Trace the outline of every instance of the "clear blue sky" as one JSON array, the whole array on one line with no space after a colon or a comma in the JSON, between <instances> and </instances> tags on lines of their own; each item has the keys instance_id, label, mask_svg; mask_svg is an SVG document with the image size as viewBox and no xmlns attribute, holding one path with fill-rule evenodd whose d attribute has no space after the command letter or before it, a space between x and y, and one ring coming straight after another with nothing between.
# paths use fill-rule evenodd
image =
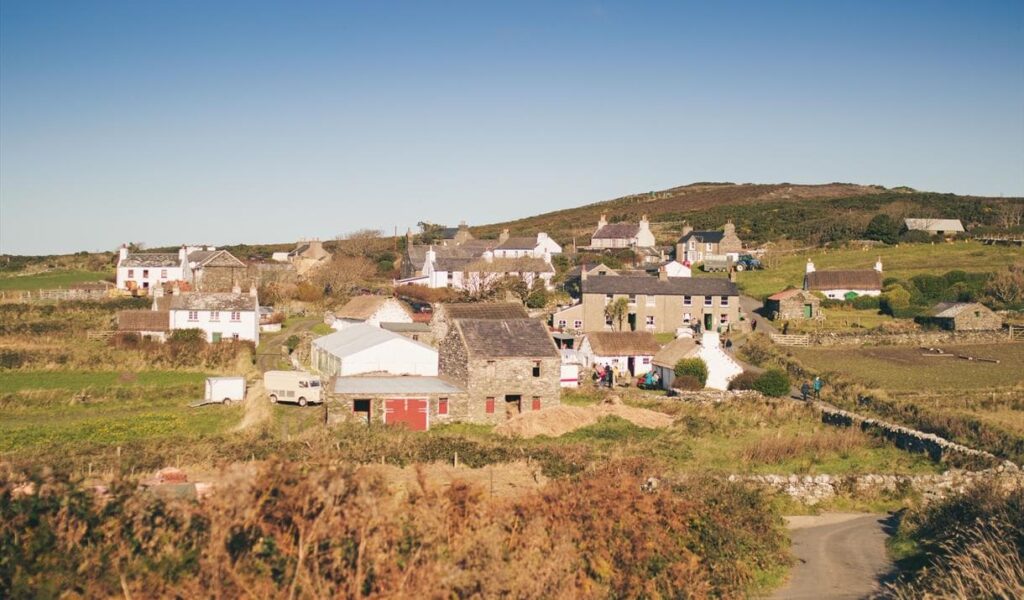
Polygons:
<instances>
[{"instance_id":1,"label":"clear blue sky","mask_svg":"<svg viewBox=\"0 0 1024 600\"><path fill-rule=\"evenodd\" d=\"M696 181L816 183L846 181L959 193L1024 195L1024 2L504 2L129 2L2 0L0 4L0 253L43 253L114 248L121 241L143 241L150 245L288 241L303 236L329 237L364 227L403 229L419 221L486 223Z\"/></svg>"}]
</instances>

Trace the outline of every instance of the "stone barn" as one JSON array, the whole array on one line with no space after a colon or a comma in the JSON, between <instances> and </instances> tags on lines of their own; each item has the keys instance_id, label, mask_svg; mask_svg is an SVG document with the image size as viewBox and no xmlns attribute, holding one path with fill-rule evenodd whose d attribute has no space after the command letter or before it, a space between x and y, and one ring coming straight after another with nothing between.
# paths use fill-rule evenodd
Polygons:
<instances>
[{"instance_id":1,"label":"stone barn","mask_svg":"<svg viewBox=\"0 0 1024 600\"><path fill-rule=\"evenodd\" d=\"M520 413L558 405L560 401L561 357L546 327L537 319L455 319L451 321L446 337L439 344L439 366L440 374L468 392L464 403L452 406L452 419L484 423L498 423Z\"/></svg>"},{"instance_id":2,"label":"stone barn","mask_svg":"<svg viewBox=\"0 0 1024 600\"><path fill-rule=\"evenodd\" d=\"M412 431L426 431L433 425L445 423L457 419L453 411L455 406L463 407L467 405L465 391L440 377L378 375L372 376L335 377L327 393L328 423L357 422L367 424L381 424L404 427Z\"/></svg>"},{"instance_id":3,"label":"stone barn","mask_svg":"<svg viewBox=\"0 0 1024 600\"><path fill-rule=\"evenodd\" d=\"M792 288L777 293L767 298L765 305L766 315L773 320L798 320L802 319L811 320L825 319L820 310L820 300L818 296L806 290Z\"/></svg>"},{"instance_id":4,"label":"stone barn","mask_svg":"<svg viewBox=\"0 0 1024 600\"><path fill-rule=\"evenodd\" d=\"M1002 321L1001 317L985 306L979 303L940 303L934 307L928 320L944 329L956 331L974 331L997 330L1002 328Z\"/></svg>"}]
</instances>

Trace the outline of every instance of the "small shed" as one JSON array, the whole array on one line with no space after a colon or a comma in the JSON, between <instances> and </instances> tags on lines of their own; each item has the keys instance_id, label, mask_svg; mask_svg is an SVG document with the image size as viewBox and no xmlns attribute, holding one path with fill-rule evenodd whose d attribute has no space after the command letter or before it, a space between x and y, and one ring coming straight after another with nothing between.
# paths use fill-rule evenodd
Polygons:
<instances>
[{"instance_id":1,"label":"small shed","mask_svg":"<svg viewBox=\"0 0 1024 600\"><path fill-rule=\"evenodd\" d=\"M404 427L413 431L426 431L434 423L465 419L465 415L456 414L458 407L465 405L466 391L444 378L423 376L357 376L335 378L328 400L328 423L348 422L375 423Z\"/></svg>"},{"instance_id":2,"label":"small shed","mask_svg":"<svg viewBox=\"0 0 1024 600\"><path fill-rule=\"evenodd\" d=\"M939 303L932 310L928 320L944 329L955 331L974 331L997 330L1002 328L1002 318L986 306L979 303Z\"/></svg>"},{"instance_id":3,"label":"small shed","mask_svg":"<svg viewBox=\"0 0 1024 600\"><path fill-rule=\"evenodd\" d=\"M773 320L814 320L823 319L820 308L820 299L814 294L808 291L794 288L790 288L772 295L767 298L765 305L767 315Z\"/></svg>"},{"instance_id":4,"label":"small shed","mask_svg":"<svg viewBox=\"0 0 1024 600\"><path fill-rule=\"evenodd\" d=\"M667 390L672 389L675 377L675 365L682 359L698 357L700 352L700 345L691 337L680 337L671 342L661 349L653 358L653 367L659 377L662 387Z\"/></svg>"},{"instance_id":5,"label":"small shed","mask_svg":"<svg viewBox=\"0 0 1024 600\"><path fill-rule=\"evenodd\" d=\"M593 332L586 335L580 347L580 354L587 366L598 365L609 365L621 372L627 372L633 376L643 375L650 371L652 359L661 349L653 334L646 331L624 332Z\"/></svg>"},{"instance_id":6,"label":"small shed","mask_svg":"<svg viewBox=\"0 0 1024 600\"><path fill-rule=\"evenodd\" d=\"M950 236L964 233L965 229L959 219L908 218L905 218L903 226L903 231L923 231L931 235Z\"/></svg>"}]
</instances>

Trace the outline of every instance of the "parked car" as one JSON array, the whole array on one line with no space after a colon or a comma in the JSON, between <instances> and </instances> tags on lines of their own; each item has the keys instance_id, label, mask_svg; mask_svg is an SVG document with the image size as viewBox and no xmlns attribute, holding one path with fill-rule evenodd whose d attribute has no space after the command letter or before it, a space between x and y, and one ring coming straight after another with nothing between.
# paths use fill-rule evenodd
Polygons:
<instances>
[{"instance_id":1,"label":"parked car","mask_svg":"<svg viewBox=\"0 0 1024 600\"><path fill-rule=\"evenodd\" d=\"M304 407L309 404L318 404L322 402L321 395L321 383L320 378L305 371L267 371L264 375L264 383L269 399L272 403L285 402L292 402Z\"/></svg>"}]
</instances>

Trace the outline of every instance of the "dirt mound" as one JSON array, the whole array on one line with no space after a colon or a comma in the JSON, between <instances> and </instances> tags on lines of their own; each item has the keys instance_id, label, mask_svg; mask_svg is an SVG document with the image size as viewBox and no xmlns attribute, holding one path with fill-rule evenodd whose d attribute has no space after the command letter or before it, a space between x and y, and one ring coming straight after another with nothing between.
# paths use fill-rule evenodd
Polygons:
<instances>
[{"instance_id":1,"label":"dirt mound","mask_svg":"<svg viewBox=\"0 0 1024 600\"><path fill-rule=\"evenodd\" d=\"M544 409L540 411L521 414L497 426L494 431L502 436L530 438L540 436L558 437L564 434L596 423L606 416L615 416L629 421L638 426L648 428L665 428L673 424L674 418L670 415L656 411L623 405L617 396L612 396L608 401L592 406L570 406L564 405Z\"/></svg>"},{"instance_id":2,"label":"dirt mound","mask_svg":"<svg viewBox=\"0 0 1024 600\"><path fill-rule=\"evenodd\" d=\"M383 477L390 491L397 497L415 490L421 491L426 487L448 487L458 480L479 487L492 496L498 497L513 498L542 487L548 480L540 471L539 467L522 462L513 463L497 464L481 468L455 467L449 464L420 464L403 467L370 464L359 467L359 473L377 475Z\"/></svg>"}]
</instances>

